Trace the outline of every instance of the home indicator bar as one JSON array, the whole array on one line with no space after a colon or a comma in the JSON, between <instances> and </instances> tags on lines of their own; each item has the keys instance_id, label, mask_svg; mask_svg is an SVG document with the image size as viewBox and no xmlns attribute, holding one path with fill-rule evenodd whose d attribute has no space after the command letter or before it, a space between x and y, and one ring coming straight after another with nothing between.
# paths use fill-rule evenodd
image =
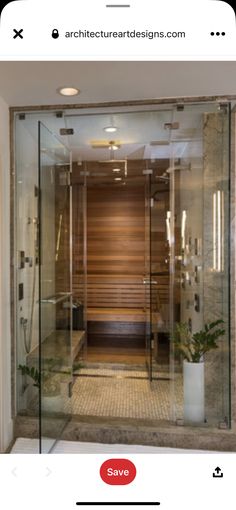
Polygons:
<instances>
[{"instance_id":1,"label":"home indicator bar","mask_svg":"<svg viewBox=\"0 0 236 510\"><path fill-rule=\"evenodd\" d=\"M160 502L76 502L76 505L97 506L103 506L101 505L110 506L108 505L117 506L159 506L160 504Z\"/></svg>"}]
</instances>

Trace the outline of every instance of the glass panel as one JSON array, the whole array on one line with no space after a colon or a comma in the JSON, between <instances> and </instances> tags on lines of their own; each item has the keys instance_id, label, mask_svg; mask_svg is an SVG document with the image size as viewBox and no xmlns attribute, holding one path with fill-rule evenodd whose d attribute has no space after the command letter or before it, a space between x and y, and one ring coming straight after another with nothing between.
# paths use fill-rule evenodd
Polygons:
<instances>
[{"instance_id":1,"label":"glass panel","mask_svg":"<svg viewBox=\"0 0 236 510\"><path fill-rule=\"evenodd\" d=\"M145 295L144 293L145 303L146 322L145 327L145 340L146 362L149 380L152 381L152 355L151 320L151 300L150 302L151 294L151 284L150 280L151 278L150 255L150 243L151 239L150 230L150 176L149 172L153 172L147 168L146 170L147 174L145 178L145 255L145 271L144 278L143 282L145 286Z\"/></svg>"},{"instance_id":2,"label":"glass panel","mask_svg":"<svg viewBox=\"0 0 236 510\"><path fill-rule=\"evenodd\" d=\"M70 170L70 151L60 143L43 124L39 122L39 179L40 207L39 211L40 229L40 337L41 409L41 452L45 453L49 451L65 426L71 413L70 397L72 374L71 330L72 324L71 261L71 213Z\"/></svg>"},{"instance_id":3,"label":"glass panel","mask_svg":"<svg viewBox=\"0 0 236 510\"><path fill-rule=\"evenodd\" d=\"M86 191L86 172L81 170L82 166L74 162L72 177L72 216L73 220L72 229L73 261L72 268L72 285L73 297L72 320L72 349L73 375L78 376L87 359L87 280L86 276L87 252L86 220L87 216Z\"/></svg>"},{"instance_id":4,"label":"glass panel","mask_svg":"<svg viewBox=\"0 0 236 510\"><path fill-rule=\"evenodd\" d=\"M179 109L174 108L171 135L172 158L169 170L171 195L170 219L171 229L170 247L171 257L170 263L171 281L171 313L172 341L172 395L173 417L180 424L190 423L212 425L224 428L230 426L229 375L229 214L229 105L200 104ZM220 336L215 340L209 335L214 332ZM224 321L214 325L215 321Z\"/></svg>"},{"instance_id":5,"label":"glass panel","mask_svg":"<svg viewBox=\"0 0 236 510\"><path fill-rule=\"evenodd\" d=\"M150 177L150 286L151 300L151 328L152 368L153 379L169 380L170 360L169 317L169 264L170 210L170 180L167 171L170 165L171 145L171 132L169 128L172 118L172 110L166 112L164 119L162 111L156 119L157 124L158 138L152 142L153 148L152 158L150 161L150 167L152 170ZM169 402L169 386L167 382L168 387L167 396Z\"/></svg>"},{"instance_id":6,"label":"glass panel","mask_svg":"<svg viewBox=\"0 0 236 510\"><path fill-rule=\"evenodd\" d=\"M15 279L16 284L15 293L15 315L16 321L15 325L16 337L16 406L17 414L38 418L39 410L39 398L38 379L39 369L38 346L38 302L39 298L38 285L39 278L38 249L38 151L37 138L33 136L31 119L21 119L18 114L15 119L15 156L16 166L15 189Z\"/></svg>"}]
</instances>

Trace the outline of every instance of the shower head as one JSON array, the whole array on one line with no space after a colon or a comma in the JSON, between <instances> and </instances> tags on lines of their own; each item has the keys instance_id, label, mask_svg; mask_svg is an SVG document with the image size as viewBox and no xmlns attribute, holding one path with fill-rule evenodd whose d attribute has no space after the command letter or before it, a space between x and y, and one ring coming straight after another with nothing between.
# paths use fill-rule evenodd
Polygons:
<instances>
[{"instance_id":1,"label":"shower head","mask_svg":"<svg viewBox=\"0 0 236 510\"><path fill-rule=\"evenodd\" d=\"M28 217L27 220L27 224L30 225L32 223L37 225L39 222L38 217L33 217L35 218Z\"/></svg>"}]
</instances>

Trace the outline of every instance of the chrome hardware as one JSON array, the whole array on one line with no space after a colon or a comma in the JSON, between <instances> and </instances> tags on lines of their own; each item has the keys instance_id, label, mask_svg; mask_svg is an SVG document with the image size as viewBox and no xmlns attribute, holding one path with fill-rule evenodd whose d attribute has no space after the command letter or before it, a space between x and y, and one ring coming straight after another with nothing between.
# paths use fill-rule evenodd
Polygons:
<instances>
[{"instance_id":1,"label":"chrome hardware","mask_svg":"<svg viewBox=\"0 0 236 510\"><path fill-rule=\"evenodd\" d=\"M27 327L28 320L26 318L22 317L20 319L20 323L24 328Z\"/></svg>"},{"instance_id":2,"label":"chrome hardware","mask_svg":"<svg viewBox=\"0 0 236 510\"><path fill-rule=\"evenodd\" d=\"M146 278L143 279L143 284L147 285L150 284L157 285L158 283L157 281L148 279Z\"/></svg>"},{"instance_id":3,"label":"chrome hardware","mask_svg":"<svg viewBox=\"0 0 236 510\"><path fill-rule=\"evenodd\" d=\"M46 303L55 304L55 305L69 298L69 297L73 294L69 292L67 293L59 293L55 295L51 296L50 297L41 299L41 303Z\"/></svg>"},{"instance_id":4,"label":"chrome hardware","mask_svg":"<svg viewBox=\"0 0 236 510\"><path fill-rule=\"evenodd\" d=\"M164 129L168 129L172 130L179 129L179 123L177 122L172 122L174 123L169 122L164 124Z\"/></svg>"},{"instance_id":5,"label":"chrome hardware","mask_svg":"<svg viewBox=\"0 0 236 510\"><path fill-rule=\"evenodd\" d=\"M18 251L18 267L19 269L23 269L25 266L25 252L23 251Z\"/></svg>"}]
</instances>

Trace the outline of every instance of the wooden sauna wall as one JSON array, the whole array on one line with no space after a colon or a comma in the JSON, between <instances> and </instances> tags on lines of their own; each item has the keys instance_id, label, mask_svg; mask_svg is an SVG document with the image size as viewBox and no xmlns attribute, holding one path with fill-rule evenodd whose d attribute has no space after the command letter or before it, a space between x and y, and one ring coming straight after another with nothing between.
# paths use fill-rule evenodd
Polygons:
<instances>
[{"instance_id":1,"label":"wooden sauna wall","mask_svg":"<svg viewBox=\"0 0 236 510\"><path fill-rule=\"evenodd\" d=\"M73 297L74 301L84 304L83 305L86 309L86 260L84 259L85 253L84 251L86 239L85 241L86 203L86 190L84 185L78 182L74 182L72 188L72 232L73 236L72 251L73 262L72 267L72 277Z\"/></svg>"},{"instance_id":2,"label":"wooden sauna wall","mask_svg":"<svg viewBox=\"0 0 236 510\"><path fill-rule=\"evenodd\" d=\"M87 272L88 284L87 291L88 307L144 308L144 288L143 284L144 266L145 228L144 219L145 215L144 200L144 186L131 187L117 186L89 187L87 193Z\"/></svg>"}]
</instances>

